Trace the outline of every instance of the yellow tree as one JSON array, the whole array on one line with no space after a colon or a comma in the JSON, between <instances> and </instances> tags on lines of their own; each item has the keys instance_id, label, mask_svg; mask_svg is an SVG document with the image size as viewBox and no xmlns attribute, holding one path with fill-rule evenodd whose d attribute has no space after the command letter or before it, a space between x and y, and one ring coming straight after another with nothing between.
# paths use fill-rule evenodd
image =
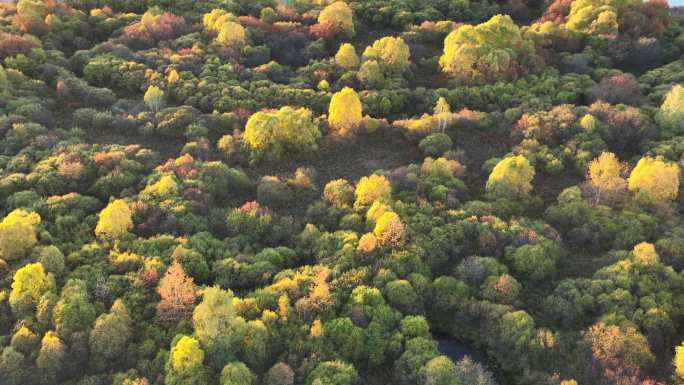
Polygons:
<instances>
[{"instance_id":1,"label":"yellow tree","mask_svg":"<svg viewBox=\"0 0 684 385\"><path fill-rule=\"evenodd\" d=\"M675 134L681 134L684 130L684 86L680 85L675 85L667 94L656 116L657 122L664 128Z\"/></svg>"},{"instance_id":2,"label":"yellow tree","mask_svg":"<svg viewBox=\"0 0 684 385\"><path fill-rule=\"evenodd\" d=\"M353 37L355 33L352 9L343 1L338 1L324 8L319 15L318 20L319 24L329 24L341 30L349 37Z\"/></svg>"},{"instance_id":3,"label":"yellow tree","mask_svg":"<svg viewBox=\"0 0 684 385\"><path fill-rule=\"evenodd\" d=\"M228 22L234 22L238 19L232 14L222 9L213 9L212 11L203 15L203 24L206 29L213 32L218 33L222 25Z\"/></svg>"},{"instance_id":4,"label":"yellow tree","mask_svg":"<svg viewBox=\"0 0 684 385\"><path fill-rule=\"evenodd\" d=\"M355 193L356 200L354 204L355 208L360 209L365 208L371 205L376 201L380 201L383 202L388 200L391 196L391 186L389 181L384 176L378 175L373 175L367 176L361 178L356 186Z\"/></svg>"},{"instance_id":5,"label":"yellow tree","mask_svg":"<svg viewBox=\"0 0 684 385\"><path fill-rule=\"evenodd\" d=\"M535 175L535 171L525 156L520 155L509 157L502 160L495 166L490 175L486 184L487 191L497 197L523 197L528 195L531 191L533 186L531 182Z\"/></svg>"},{"instance_id":6,"label":"yellow tree","mask_svg":"<svg viewBox=\"0 0 684 385\"><path fill-rule=\"evenodd\" d=\"M357 93L349 87L346 87L333 95L329 106L328 121L331 127L342 135L347 135L354 132L358 127L362 120L363 107Z\"/></svg>"},{"instance_id":7,"label":"yellow tree","mask_svg":"<svg viewBox=\"0 0 684 385\"><path fill-rule=\"evenodd\" d=\"M162 107L163 103L164 93L161 89L154 85L149 86L144 96L144 101L150 110L154 112L159 111Z\"/></svg>"},{"instance_id":8,"label":"yellow tree","mask_svg":"<svg viewBox=\"0 0 684 385\"><path fill-rule=\"evenodd\" d=\"M654 265L659 261L659 257L656 251L654 244L646 242L642 242L634 246L633 251L634 260L643 265Z\"/></svg>"},{"instance_id":9,"label":"yellow tree","mask_svg":"<svg viewBox=\"0 0 684 385\"><path fill-rule=\"evenodd\" d=\"M410 51L408 46L401 37L384 37L376 41L370 46L365 49L363 53L363 58L365 61L374 60L381 64L383 68L391 72L399 74L406 70L410 64Z\"/></svg>"},{"instance_id":10,"label":"yellow tree","mask_svg":"<svg viewBox=\"0 0 684 385\"><path fill-rule=\"evenodd\" d=\"M615 193L626 187L627 182L621 175L625 170L625 165L618 160L614 153L607 152L603 152L600 156L589 163L588 170L588 174L589 182L596 191L596 203L599 203L601 196L603 192L610 193Z\"/></svg>"},{"instance_id":11,"label":"yellow tree","mask_svg":"<svg viewBox=\"0 0 684 385\"><path fill-rule=\"evenodd\" d=\"M108 239L116 239L130 230L133 226L132 213L126 202L120 198L116 200L112 201L100 212L98 222L95 229L95 233L98 237Z\"/></svg>"},{"instance_id":12,"label":"yellow tree","mask_svg":"<svg viewBox=\"0 0 684 385\"><path fill-rule=\"evenodd\" d=\"M569 30L591 34L600 35L615 35L618 31L617 11L612 1L600 0L576 0L572 2L565 26Z\"/></svg>"},{"instance_id":13,"label":"yellow tree","mask_svg":"<svg viewBox=\"0 0 684 385\"><path fill-rule=\"evenodd\" d=\"M24 316L29 315L39 302L43 294L51 290L55 287L54 279L51 275L46 273L41 263L29 263L16 271L11 286L12 290L9 297L9 303L13 313L18 316Z\"/></svg>"},{"instance_id":14,"label":"yellow tree","mask_svg":"<svg viewBox=\"0 0 684 385\"><path fill-rule=\"evenodd\" d=\"M675 352L674 360L675 374L678 380L677 384L684 383L684 343L676 347Z\"/></svg>"},{"instance_id":15,"label":"yellow tree","mask_svg":"<svg viewBox=\"0 0 684 385\"><path fill-rule=\"evenodd\" d=\"M631 173L628 182L628 186L629 190L640 194L644 194L658 202L666 202L676 199L679 189L679 168L677 164L672 162L666 162L659 157L657 159L647 156L640 159L636 166Z\"/></svg>"},{"instance_id":16,"label":"yellow tree","mask_svg":"<svg viewBox=\"0 0 684 385\"><path fill-rule=\"evenodd\" d=\"M494 81L501 77L515 77L519 71L531 66L526 62L533 57L535 53L533 41L525 38L518 27L508 15L496 15L486 22L475 26L469 25L462 25L447 36L444 42L444 51L439 61L441 67L444 72L465 83L477 83Z\"/></svg>"},{"instance_id":17,"label":"yellow tree","mask_svg":"<svg viewBox=\"0 0 684 385\"><path fill-rule=\"evenodd\" d=\"M438 121L438 128L441 133L444 133L448 124L451 119L452 115L450 107L448 103L444 97L440 97L437 102L434 108L434 116Z\"/></svg>"},{"instance_id":18,"label":"yellow tree","mask_svg":"<svg viewBox=\"0 0 684 385\"><path fill-rule=\"evenodd\" d=\"M20 258L28 254L37 243L35 227L41 220L40 216L36 213L26 211L22 209L16 209L6 216L0 224L0 258L8 261Z\"/></svg>"},{"instance_id":19,"label":"yellow tree","mask_svg":"<svg viewBox=\"0 0 684 385\"><path fill-rule=\"evenodd\" d=\"M305 108L296 109L287 106L275 111L259 111L250 117L246 125L244 139L249 148L260 153L268 152L279 156L288 151L311 151L317 148L316 142L321 135L317 125L313 120L311 111Z\"/></svg>"},{"instance_id":20,"label":"yellow tree","mask_svg":"<svg viewBox=\"0 0 684 385\"><path fill-rule=\"evenodd\" d=\"M353 70L358 68L360 61L355 49L354 46L348 43L343 43L340 47L338 51L335 56L335 60L336 64L343 68L347 70Z\"/></svg>"},{"instance_id":21,"label":"yellow tree","mask_svg":"<svg viewBox=\"0 0 684 385\"><path fill-rule=\"evenodd\" d=\"M377 221L373 232L378 241L382 244L392 244L392 245L400 243L404 237L405 231L405 227L396 213L390 211L383 213Z\"/></svg>"},{"instance_id":22,"label":"yellow tree","mask_svg":"<svg viewBox=\"0 0 684 385\"><path fill-rule=\"evenodd\" d=\"M245 28L241 25L235 22L230 21L226 22L220 26L217 38L218 42L231 48L238 49L242 47L245 43L246 39L246 33Z\"/></svg>"}]
</instances>

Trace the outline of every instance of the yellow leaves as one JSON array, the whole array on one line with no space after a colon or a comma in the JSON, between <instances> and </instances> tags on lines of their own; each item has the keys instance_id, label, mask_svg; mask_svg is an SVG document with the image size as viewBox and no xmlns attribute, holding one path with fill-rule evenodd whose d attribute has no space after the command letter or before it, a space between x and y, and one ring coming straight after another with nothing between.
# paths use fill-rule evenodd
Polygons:
<instances>
[{"instance_id":1,"label":"yellow leaves","mask_svg":"<svg viewBox=\"0 0 684 385\"><path fill-rule=\"evenodd\" d=\"M323 327L322 323L319 319L315 319L317 320L314 320L310 328L310 336L314 338L322 337L323 333Z\"/></svg>"},{"instance_id":2,"label":"yellow leaves","mask_svg":"<svg viewBox=\"0 0 684 385\"><path fill-rule=\"evenodd\" d=\"M636 166L631 173L628 182L628 186L629 190L640 194L644 194L658 202L666 202L676 199L679 189L679 167L675 163L663 161L661 158L654 158L647 156L640 159Z\"/></svg>"},{"instance_id":3,"label":"yellow leaves","mask_svg":"<svg viewBox=\"0 0 684 385\"><path fill-rule=\"evenodd\" d=\"M203 364L202 363L204 358L204 352L201 348L199 342L194 338L187 336L182 336L171 350L170 358L172 370L183 371L195 368Z\"/></svg>"},{"instance_id":4,"label":"yellow leaves","mask_svg":"<svg viewBox=\"0 0 684 385\"><path fill-rule=\"evenodd\" d=\"M617 11L611 0L576 0L571 3L570 13L564 26L569 30L591 34L602 35L616 35L618 31L617 15Z\"/></svg>"},{"instance_id":5,"label":"yellow leaves","mask_svg":"<svg viewBox=\"0 0 684 385\"><path fill-rule=\"evenodd\" d=\"M381 244L398 244L403 240L405 232L405 227L396 213L389 211L382 214L376 223L373 232Z\"/></svg>"},{"instance_id":6,"label":"yellow leaves","mask_svg":"<svg viewBox=\"0 0 684 385\"><path fill-rule=\"evenodd\" d=\"M633 250L633 254L635 261L642 265L647 265L647 266L656 264L659 260L659 257L655 249L655 247L652 243L642 242L634 246Z\"/></svg>"},{"instance_id":7,"label":"yellow leaves","mask_svg":"<svg viewBox=\"0 0 684 385\"><path fill-rule=\"evenodd\" d=\"M664 128L668 129L674 134L681 134L684 130L684 86L677 84L667 94L656 116L656 121Z\"/></svg>"},{"instance_id":8,"label":"yellow leaves","mask_svg":"<svg viewBox=\"0 0 684 385\"><path fill-rule=\"evenodd\" d=\"M45 292L53 289L55 285L54 280L51 275L46 274L42 263L29 263L16 271L13 277L13 281L11 285L12 290L9 297L9 302L15 314L24 315L36 306L40 298Z\"/></svg>"},{"instance_id":9,"label":"yellow leaves","mask_svg":"<svg viewBox=\"0 0 684 385\"><path fill-rule=\"evenodd\" d=\"M178 73L175 69L171 69L168 74L167 77L167 81L169 85L176 84L180 79L180 77Z\"/></svg>"},{"instance_id":10,"label":"yellow leaves","mask_svg":"<svg viewBox=\"0 0 684 385\"><path fill-rule=\"evenodd\" d=\"M37 213L26 211L22 209L16 209L7 215L0 224L0 258L8 261L23 257L36 245L37 241L35 230L35 226L40 223L41 219Z\"/></svg>"},{"instance_id":11,"label":"yellow leaves","mask_svg":"<svg viewBox=\"0 0 684 385\"><path fill-rule=\"evenodd\" d=\"M487 191L499 197L520 197L528 195L532 191L532 186L531 182L535 175L535 171L525 156L520 155L509 157L502 160L494 167L488 179L486 186Z\"/></svg>"},{"instance_id":12,"label":"yellow leaves","mask_svg":"<svg viewBox=\"0 0 684 385\"><path fill-rule=\"evenodd\" d=\"M625 165L619 162L615 154L608 152L604 152L597 158L589 163L588 170L588 176L590 184L597 190L597 203L600 198L602 192L615 193L622 189L626 186L626 181L621 175L625 169Z\"/></svg>"},{"instance_id":13,"label":"yellow leaves","mask_svg":"<svg viewBox=\"0 0 684 385\"><path fill-rule=\"evenodd\" d=\"M154 85L149 86L144 96L144 101L149 108L154 112L159 111L163 104L164 93L161 89Z\"/></svg>"},{"instance_id":14,"label":"yellow leaves","mask_svg":"<svg viewBox=\"0 0 684 385\"><path fill-rule=\"evenodd\" d=\"M379 201L383 202L389 200L391 193L391 186L388 180L384 176L378 175L372 175L370 176L362 177L357 184L355 191L356 200L354 204L355 209L371 206L375 201Z\"/></svg>"},{"instance_id":15,"label":"yellow leaves","mask_svg":"<svg viewBox=\"0 0 684 385\"><path fill-rule=\"evenodd\" d=\"M524 38L519 28L508 15L496 15L486 22L476 26L464 25L453 31L446 38L444 44L444 51L439 61L442 70L448 74L464 82L472 82L491 81L502 75L514 75L511 71L514 63L519 62L525 56L530 56L534 54L533 41Z\"/></svg>"},{"instance_id":16,"label":"yellow leaves","mask_svg":"<svg viewBox=\"0 0 684 385\"><path fill-rule=\"evenodd\" d=\"M319 24L329 24L334 26L345 32L350 37L354 36L355 32L353 18L353 14L351 9L344 1L338 1L325 7L319 15L318 20Z\"/></svg>"},{"instance_id":17,"label":"yellow leaves","mask_svg":"<svg viewBox=\"0 0 684 385\"><path fill-rule=\"evenodd\" d=\"M679 380L684 380L684 343L676 347L674 361L675 373Z\"/></svg>"},{"instance_id":18,"label":"yellow leaves","mask_svg":"<svg viewBox=\"0 0 684 385\"><path fill-rule=\"evenodd\" d=\"M230 21L221 25L218 33L217 40L220 43L232 48L239 48L243 46L245 42L246 38L246 32L244 28L239 24L235 22Z\"/></svg>"},{"instance_id":19,"label":"yellow leaves","mask_svg":"<svg viewBox=\"0 0 684 385\"><path fill-rule=\"evenodd\" d=\"M362 120L362 112L363 108L357 93L349 87L345 88L333 95L329 106L328 121L331 127L342 135L352 134L358 127Z\"/></svg>"},{"instance_id":20,"label":"yellow leaves","mask_svg":"<svg viewBox=\"0 0 684 385\"><path fill-rule=\"evenodd\" d=\"M364 253L372 253L376 249L378 242L376 236L372 233L366 233L359 239L357 247L357 251Z\"/></svg>"},{"instance_id":21,"label":"yellow leaves","mask_svg":"<svg viewBox=\"0 0 684 385\"><path fill-rule=\"evenodd\" d=\"M213 9L212 11L203 15L203 24L205 29L219 33L220 26L229 21L237 21L236 17L232 14L222 9Z\"/></svg>"},{"instance_id":22,"label":"yellow leaves","mask_svg":"<svg viewBox=\"0 0 684 385\"><path fill-rule=\"evenodd\" d=\"M340 47L338 51L335 56L335 60L336 64L343 68L347 70L353 70L359 67L360 61L355 49L352 45L348 43L343 43Z\"/></svg>"},{"instance_id":23,"label":"yellow leaves","mask_svg":"<svg viewBox=\"0 0 684 385\"><path fill-rule=\"evenodd\" d=\"M120 198L109 203L100 213L98 222L94 233L99 237L109 239L114 239L119 237L124 234L133 227L132 213L126 202Z\"/></svg>"},{"instance_id":24,"label":"yellow leaves","mask_svg":"<svg viewBox=\"0 0 684 385\"><path fill-rule=\"evenodd\" d=\"M155 183L147 186L142 192L141 194L159 198L168 197L174 195L179 191L179 187L177 183L172 175L164 175Z\"/></svg>"},{"instance_id":25,"label":"yellow leaves","mask_svg":"<svg viewBox=\"0 0 684 385\"><path fill-rule=\"evenodd\" d=\"M294 109L288 106L275 111L260 111L252 115L247 122L244 137L246 144L254 151L268 151L281 156L286 150L315 150L316 142L320 135L318 127L313 121L311 111L305 108Z\"/></svg>"},{"instance_id":26,"label":"yellow leaves","mask_svg":"<svg viewBox=\"0 0 684 385\"><path fill-rule=\"evenodd\" d=\"M376 41L370 46L365 49L363 53L363 57L365 61L375 60L383 66L381 67L396 73L402 73L410 64L410 51L403 39L389 36L391 37L384 37Z\"/></svg>"}]
</instances>

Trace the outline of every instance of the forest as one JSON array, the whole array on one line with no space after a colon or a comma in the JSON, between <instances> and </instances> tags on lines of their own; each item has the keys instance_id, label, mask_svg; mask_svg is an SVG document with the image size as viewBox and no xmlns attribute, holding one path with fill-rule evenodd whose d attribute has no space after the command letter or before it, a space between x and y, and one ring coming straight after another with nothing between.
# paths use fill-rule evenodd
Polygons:
<instances>
[{"instance_id":1,"label":"forest","mask_svg":"<svg viewBox=\"0 0 684 385\"><path fill-rule=\"evenodd\" d=\"M684 151L684 9L655 0L0 0L0 385L684 385L684 194L680 194Z\"/></svg>"}]
</instances>

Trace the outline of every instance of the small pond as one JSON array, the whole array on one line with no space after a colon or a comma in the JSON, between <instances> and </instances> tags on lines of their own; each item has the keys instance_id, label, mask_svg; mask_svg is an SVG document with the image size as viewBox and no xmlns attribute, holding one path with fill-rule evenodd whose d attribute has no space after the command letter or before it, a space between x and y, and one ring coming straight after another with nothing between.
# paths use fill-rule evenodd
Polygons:
<instances>
[{"instance_id":1,"label":"small pond","mask_svg":"<svg viewBox=\"0 0 684 385\"><path fill-rule=\"evenodd\" d=\"M487 367L487 361L486 357L483 353L468 346L458 341L452 339L444 338L444 336L440 336L437 338L438 348L441 354L449 357L455 363L457 363L467 355L475 362L479 363L486 367Z\"/></svg>"}]
</instances>

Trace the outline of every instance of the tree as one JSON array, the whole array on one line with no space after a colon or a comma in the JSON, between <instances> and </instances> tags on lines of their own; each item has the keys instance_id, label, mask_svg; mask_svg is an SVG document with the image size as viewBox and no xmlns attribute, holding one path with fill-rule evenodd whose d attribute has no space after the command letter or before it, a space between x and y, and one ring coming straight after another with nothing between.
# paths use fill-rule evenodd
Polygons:
<instances>
[{"instance_id":1,"label":"tree","mask_svg":"<svg viewBox=\"0 0 684 385\"><path fill-rule=\"evenodd\" d=\"M581 0L577 1L573 1L570 7L570 12L567 17L565 25L567 29L592 35L617 35L618 31L618 18L617 11L610 1L594 0Z\"/></svg>"},{"instance_id":2,"label":"tree","mask_svg":"<svg viewBox=\"0 0 684 385\"><path fill-rule=\"evenodd\" d=\"M128 232L133 226L132 213L127 203L122 199L117 199L112 201L100 212L98 222L94 232L98 237L106 239L115 239Z\"/></svg>"},{"instance_id":3,"label":"tree","mask_svg":"<svg viewBox=\"0 0 684 385\"><path fill-rule=\"evenodd\" d=\"M442 70L456 79L464 83L476 83L492 82L502 78L516 78L520 73L525 73L535 59L534 42L523 36L522 32L508 15L496 15L486 22L475 26L469 25L462 25L448 35L444 42L444 51L439 61Z\"/></svg>"},{"instance_id":4,"label":"tree","mask_svg":"<svg viewBox=\"0 0 684 385\"><path fill-rule=\"evenodd\" d=\"M625 170L625 165L619 162L615 154L608 152L603 152L600 156L589 163L588 170L588 175L590 183L596 191L596 203L599 203L602 193L604 192L613 194L625 188L627 184L625 179L621 175Z\"/></svg>"},{"instance_id":5,"label":"tree","mask_svg":"<svg viewBox=\"0 0 684 385\"><path fill-rule=\"evenodd\" d=\"M232 358L237 350L237 333L244 323L244 319L236 317L232 302L233 298L232 293L215 286L207 288L202 291L202 302L194 309L192 317L193 324L197 338L209 355L216 367L221 368Z\"/></svg>"},{"instance_id":6,"label":"tree","mask_svg":"<svg viewBox=\"0 0 684 385\"><path fill-rule=\"evenodd\" d=\"M46 16L48 16L48 9L45 3L41 0L19 0L16 5L16 15L17 13L16 21L22 31L36 35L40 35L48 31L48 27L45 22Z\"/></svg>"},{"instance_id":7,"label":"tree","mask_svg":"<svg viewBox=\"0 0 684 385\"><path fill-rule=\"evenodd\" d=\"M63 338L69 342L75 334L86 333L90 330L96 318L96 310L94 305L90 302L85 282L77 279L73 279L68 281L62 289L59 300L55 305L52 312L52 317L57 333Z\"/></svg>"},{"instance_id":8,"label":"tree","mask_svg":"<svg viewBox=\"0 0 684 385\"><path fill-rule=\"evenodd\" d=\"M363 53L363 57L364 61L369 60L374 60L381 64L384 69L395 74L400 74L406 70L410 65L410 51L408 46L402 38L389 36L377 40L370 46L365 49Z\"/></svg>"},{"instance_id":9,"label":"tree","mask_svg":"<svg viewBox=\"0 0 684 385\"><path fill-rule=\"evenodd\" d=\"M677 164L672 162L666 162L660 158L653 158L649 156L641 158L631 173L628 180L628 187L630 191L648 196L658 202L666 202L676 199L679 189L679 168Z\"/></svg>"},{"instance_id":10,"label":"tree","mask_svg":"<svg viewBox=\"0 0 684 385\"><path fill-rule=\"evenodd\" d=\"M169 324L174 324L183 319L189 317L193 309L195 301L195 296L193 279L187 276L184 271L182 266L176 261L173 262L160 282L157 290L162 300L156 305L156 313L157 317L162 323Z\"/></svg>"},{"instance_id":11,"label":"tree","mask_svg":"<svg viewBox=\"0 0 684 385\"><path fill-rule=\"evenodd\" d=\"M437 117L438 123L438 128L441 133L445 133L446 128L448 124L452 118L452 115L450 107L446 100L442 97L440 97L437 102L434 108L434 115L436 119Z\"/></svg>"},{"instance_id":12,"label":"tree","mask_svg":"<svg viewBox=\"0 0 684 385\"><path fill-rule=\"evenodd\" d=\"M353 133L358 127L362 120L362 114L363 108L358 95L353 89L346 87L334 94L329 105L328 120L331 127L342 135L347 135Z\"/></svg>"},{"instance_id":13,"label":"tree","mask_svg":"<svg viewBox=\"0 0 684 385\"><path fill-rule=\"evenodd\" d=\"M677 84L668 92L656 116L656 120L661 127L673 135L679 135L684 133L684 86Z\"/></svg>"},{"instance_id":14,"label":"tree","mask_svg":"<svg viewBox=\"0 0 684 385\"><path fill-rule=\"evenodd\" d=\"M164 97L164 92L158 87L154 85L150 85L144 95L144 101L150 110L156 113L158 111L163 107Z\"/></svg>"},{"instance_id":15,"label":"tree","mask_svg":"<svg viewBox=\"0 0 684 385\"><path fill-rule=\"evenodd\" d=\"M400 218L396 213L389 211L391 212L386 212L379 217L374 228L373 232L375 236L382 244L389 245L395 245L401 243L405 234L405 227Z\"/></svg>"},{"instance_id":16,"label":"tree","mask_svg":"<svg viewBox=\"0 0 684 385\"><path fill-rule=\"evenodd\" d=\"M9 91L9 83L6 72L2 66L1 64L0 66L0 95L6 95ZM357 58L357 63L358 61L358 56ZM354 54L355 56L355 51Z\"/></svg>"},{"instance_id":17,"label":"tree","mask_svg":"<svg viewBox=\"0 0 684 385\"><path fill-rule=\"evenodd\" d=\"M368 207L376 201L385 202L390 199L392 190L390 183L384 176L380 175L363 176L357 184L355 190L355 198L354 207L360 209Z\"/></svg>"},{"instance_id":18,"label":"tree","mask_svg":"<svg viewBox=\"0 0 684 385\"><path fill-rule=\"evenodd\" d=\"M321 135L317 125L312 121L312 112L305 108L294 109L288 106L275 111L259 111L250 117L246 125L244 137L249 148L258 153L269 153L277 157L289 152L314 151L317 147L316 142Z\"/></svg>"},{"instance_id":19,"label":"tree","mask_svg":"<svg viewBox=\"0 0 684 385\"><path fill-rule=\"evenodd\" d=\"M36 362L36 366L40 371L42 382L46 384L53 384L57 382L62 370L66 356L66 348L55 331L48 331L41 340L41 347Z\"/></svg>"},{"instance_id":20,"label":"tree","mask_svg":"<svg viewBox=\"0 0 684 385\"><path fill-rule=\"evenodd\" d=\"M132 321L124 304L121 299L117 299L113 304L110 313L105 313L99 316L96 320L93 328L90 333L89 341L91 361L95 367L101 370L107 367L112 362L116 362L125 352L130 338L132 334Z\"/></svg>"},{"instance_id":21,"label":"tree","mask_svg":"<svg viewBox=\"0 0 684 385\"><path fill-rule=\"evenodd\" d=\"M421 368L420 373L422 380L421 384L428 385L455 385L460 384L456 375L456 366L447 356L441 355L430 360Z\"/></svg>"},{"instance_id":22,"label":"tree","mask_svg":"<svg viewBox=\"0 0 684 385\"><path fill-rule=\"evenodd\" d=\"M335 60L336 64L343 68L347 70L353 70L358 68L360 61L355 49L354 46L348 43L343 43L340 47L338 51L335 56Z\"/></svg>"},{"instance_id":23,"label":"tree","mask_svg":"<svg viewBox=\"0 0 684 385\"><path fill-rule=\"evenodd\" d=\"M359 379L358 374L353 365L339 360L333 361L326 361L319 363L307 377L306 381L306 385L354 385L358 383Z\"/></svg>"},{"instance_id":24,"label":"tree","mask_svg":"<svg viewBox=\"0 0 684 385\"><path fill-rule=\"evenodd\" d=\"M523 197L528 195L532 191L532 186L531 182L535 175L535 171L525 156L519 155L506 158L498 162L492 171L486 184L486 188L489 193L496 197Z\"/></svg>"},{"instance_id":25,"label":"tree","mask_svg":"<svg viewBox=\"0 0 684 385\"><path fill-rule=\"evenodd\" d=\"M294 385L294 371L285 363L280 362L271 367L264 376L264 385Z\"/></svg>"},{"instance_id":26,"label":"tree","mask_svg":"<svg viewBox=\"0 0 684 385\"><path fill-rule=\"evenodd\" d=\"M22 209L15 209L4 218L0 224L0 259L11 261L26 256L38 242L36 236L35 226L41 222L40 216L36 213L26 211Z\"/></svg>"},{"instance_id":27,"label":"tree","mask_svg":"<svg viewBox=\"0 0 684 385\"><path fill-rule=\"evenodd\" d=\"M246 39L246 32L244 27L240 24L232 21L229 21L222 24L219 29L217 38L216 40L220 43L230 48L239 49L245 45Z\"/></svg>"},{"instance_id":28,"label":"tree","mask_svg":"<svg viewBox=\"0 0 684 385\"><path fill-rule=\"evenodd\" d=\"M634 260L642 265L651 266L657 264L659 261L659 257L654 244L646 242L642 242L634 246L633 251Z\"/></svg>"},{"instance_id":29,"label":"tree","mask_svg":"<svg viewBox=\"0 0 684 385\"><path fill-rule=\"evenodd\" d=\"M675 352L674 360L675 374L679 382L684 381L684 343L676 347Z\"/></svg>"},{"instance_id":30,"label":"tree","mask_svg":"<svg viewBox=\"0 0 684 385\"><path fill-rule=\"evenodd\" d=\"M252 385L255 383L256 377L244 363L240 362L232 362L224 366L221 372L220 377L220 385Z\"/></svg>"},{"instance_id":31,"label":"tree","mask_svg":"<svg viewBox=\"0 0 684 385\"><path fill-rule=\"evenodd\" d=\"M13 313L18 316L26 316L31 314L37 305L43 294L54 289L55 285L54 278L50 275L45 273L43 266L39 263L29 263L16 271L14 275L12 284L11 286L12 290L9 297L9 303Z\"/></svg>"},{"instance_id":32,"label":"tree","mask_svg":"<svg viewBox=\"0 0 684 385\"><path fill-rule=\"evenodd\" d=\"M349 37L353 37L355 33L353 17L353 13L350 7L344 1L338 1L329 5L322 10L318 17L318 23L323 24L328 24L345 33Z\"/></svg>"},{"instance_id":33,"label":"tree","mask_svg":"<svg viewBox=\"0 0 684 385\"><path fill-rule=\"evenodd\" d=\"M166 368L166 373L165 383L169 385L204 385L212 382L210 379L207 371L203 364L205 353L202 349L198 341L192 337L183 335L175 341L170 352Z\"/></svg>"},{"instance_id":34,"label":"tree","mask_svg":"<svg viewBox=\"0 0 684 385\"><path fill-rule=\"evenodd\" d=\"M342 208L350 207L353 203L354 199L354 189L346 179L337 179L329 182L324 186L323 199L335 207Z\"/></svg>"}]
</instances>

